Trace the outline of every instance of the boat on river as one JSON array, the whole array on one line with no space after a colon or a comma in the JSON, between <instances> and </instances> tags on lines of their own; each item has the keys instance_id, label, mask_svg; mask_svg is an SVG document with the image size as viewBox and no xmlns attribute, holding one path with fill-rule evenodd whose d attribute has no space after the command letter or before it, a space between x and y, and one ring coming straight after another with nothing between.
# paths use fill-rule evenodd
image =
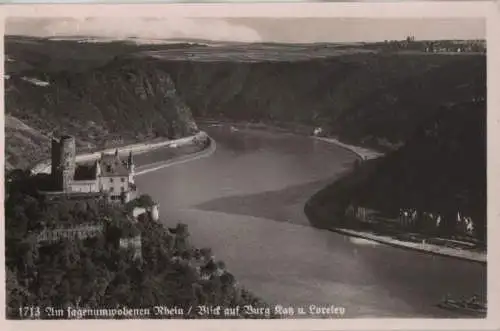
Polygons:
<instances>
[{"instance_id":1,"label":"boat on river","mask_svg":"<svg viewBox=\"0 0 500 331\"><path fill-rule=\"evenodd\" d=\"M476 314L485 315L487 312L487 306L485 302L480 302L475 295L469 299L454 300L447 297L438 304L438 307L445 309L459 311L472 314Z\"/></svg>"}]
</instances>

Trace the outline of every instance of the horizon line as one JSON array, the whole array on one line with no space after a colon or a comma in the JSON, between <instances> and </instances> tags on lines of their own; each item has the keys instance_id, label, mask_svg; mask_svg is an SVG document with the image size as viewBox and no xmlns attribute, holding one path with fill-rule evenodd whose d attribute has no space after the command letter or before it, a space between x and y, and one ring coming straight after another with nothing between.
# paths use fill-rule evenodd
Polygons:
<instances>
[{"instance_id":1,"label":"horizon line","mask_svg":"<svg viewBox=\"0 0 500 331\"><path fill-rule=\"evenodd\" d=\"M43 36L36 36L25 34L9 34L5 33L3 37L17 37L58 41L77 41L83 39L89 39L102 40L102 43L111 42L124 42L145 41L149 40L152 41L163 42L186 43L200 44L207 43L222 43L245 44L288 44L303 45L326 44L369 44L406 41L406 38L402 39L385 39L368 41L366 40L339 41L315 41L311 42L275 41L250 41L225 40L194 38L151 38L127 37L121 38L86 35ZM486 42L488 38L445 38L441 39L439 38L427 39L419 39L415 38L412 42L450 41L479 41ZM149 43L144 43L141 45L145 45ZM412 37L412 35L408 35L408 37Z\"/></svg>"}]
</instances>

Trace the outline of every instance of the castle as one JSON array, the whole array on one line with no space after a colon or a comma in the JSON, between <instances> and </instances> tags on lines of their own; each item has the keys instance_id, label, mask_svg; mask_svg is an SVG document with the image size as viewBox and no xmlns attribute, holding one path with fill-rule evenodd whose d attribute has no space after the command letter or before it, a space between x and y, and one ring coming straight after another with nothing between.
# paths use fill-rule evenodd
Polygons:
<instances>
[{"instance_id":1,"label":"castle","mask_svg":"<svg viewBox=\"0 0 500 331\"><path fill-rule=\"evenodd\" d=\"M87 164L76 164L76 149L75 138L71 136L62 136L59 140L52 138L51 175L54 190L58 193L63 193L68 196L97 195L104 196L111 201L125 203L135 198L137 194L136 187L134 181L134 161L131 151L126 161L121 161L118 150L113 154L101 154L100 158Z\"/></svg>"},{"instance_id":2,"label":"castle","mask_svg":"<svg viewBox=\"0 0 500 331\"><path fill-rule=\"evenodd\" d=\"M51 169L50 180L51 184L49 190L39 191L48 201L56 202L63 198L75 200L82 200L97 199L101 201L115 202L124 204L137 198L138 193L134 182L135 168L132 152L130 152L126 160L121 160L117 149L114 154L101 153L100 157L87 163L76 163L76 143L74 137L65 135L57 139L53 138L51 148ZM37 243L43 245L56 242L63 238L71 240L76 238L83 239L102 235L105 230L104 222L97 220L91 223L75 224L62 224L52 229L45 229L36 235ZM120 237L118 244L121 249L132 249L134 259L142 260L142 249L141 234L130 237ZM135 206L129 216L136 223L141 215L149 215L154 222L159 220L159 204L154 204L149 206Z\"/></svg>"}]
</instances>

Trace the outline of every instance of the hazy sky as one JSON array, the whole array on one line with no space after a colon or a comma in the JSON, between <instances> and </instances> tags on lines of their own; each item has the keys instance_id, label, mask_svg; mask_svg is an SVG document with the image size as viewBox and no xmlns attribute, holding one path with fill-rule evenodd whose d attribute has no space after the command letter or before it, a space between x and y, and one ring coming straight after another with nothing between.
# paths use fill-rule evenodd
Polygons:
<instances>
[{"instance_id":1,"label":"hazy sky","mask_svg":"<svg viewBox=\"0 0 500 331\"><path fill-rule=\"evenodd\" d=\"M240 3L244 2L253 3L271 3L284 2L289 3L294 2L309 3L328 2L326 3L347 2L375 2L381 0L148 0L147 3ZM1 2L14 4L21 3L91 3L146 3L139 0L4 0ZM482 0L419 0L421 1L436 2L434 1L445 2L457 2L484 1ZM385 0L382 2L397 2L402 0Z\"/></svg>"},{"instance_id":2,"label":"hazy sky","mask_svg":"<svg viewBox=\"0 0 500 331\"><path fill-rule=\"evenodd\" d=\"M104 18L98 17L81 19L71 18L30 18L8 19L5 26L7 35L54 36L73 36L78 35L121 39L131 37L143 39L176 39L191 38L224 41L263 42L324 42L369 41L400 39L412 34L418 39L485 39L485 20L480 18L435 19L431 18L421 19L414 18L408 19L328 18L229 18L225 19L221 18Z\"/></svg>"}]
</instances>

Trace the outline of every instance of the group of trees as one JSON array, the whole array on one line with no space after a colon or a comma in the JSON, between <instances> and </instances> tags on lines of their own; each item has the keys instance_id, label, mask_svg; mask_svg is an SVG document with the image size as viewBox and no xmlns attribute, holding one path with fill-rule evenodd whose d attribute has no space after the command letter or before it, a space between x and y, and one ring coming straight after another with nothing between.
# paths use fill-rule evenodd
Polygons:
<instances>
[{"instance_id":1,"label":"group of trees","mask_svg":"<svg viewBox=\"0 0 500 331\"><path fill-rule=\"evenodd\" d=\"M198 318L196 308L187 316L188 307L205 304L212 305L232 306L249 304L264 305L258 299L246 290L238 288L234 278L224 267L224 263L215 261L210 250L193 248L188 241L189 234L186 226L181 224L174 228L165 229L162 224L152 221L145 213L137 223L129 217L124 208L90 201L62 201L48 203L32 192L18 190L17 181L9 182L10 193L6 201L6 263L7 317L14 319L31 317L20 317L19 307L41 307L41 315L31 318L67 318L67 316L51 316L42 307L54 307L66 311L67 307L94 308L113 308L120 307L150 309L156 305L184 308L185 315L179 318ZM48 225L47 219L51 219L59 226L70 224L86 223L90 217L105 223L103 234L83 240L75 239L42 244L38 243L36 234ZM136 260L128 249L121 249L118 242L121 237L141 236L142 258ZM151 198L145 195L140 198L139 205L151 203ZM147 318L168 318L168 316L151 316Z\"/></svg>"}]
</instances>

